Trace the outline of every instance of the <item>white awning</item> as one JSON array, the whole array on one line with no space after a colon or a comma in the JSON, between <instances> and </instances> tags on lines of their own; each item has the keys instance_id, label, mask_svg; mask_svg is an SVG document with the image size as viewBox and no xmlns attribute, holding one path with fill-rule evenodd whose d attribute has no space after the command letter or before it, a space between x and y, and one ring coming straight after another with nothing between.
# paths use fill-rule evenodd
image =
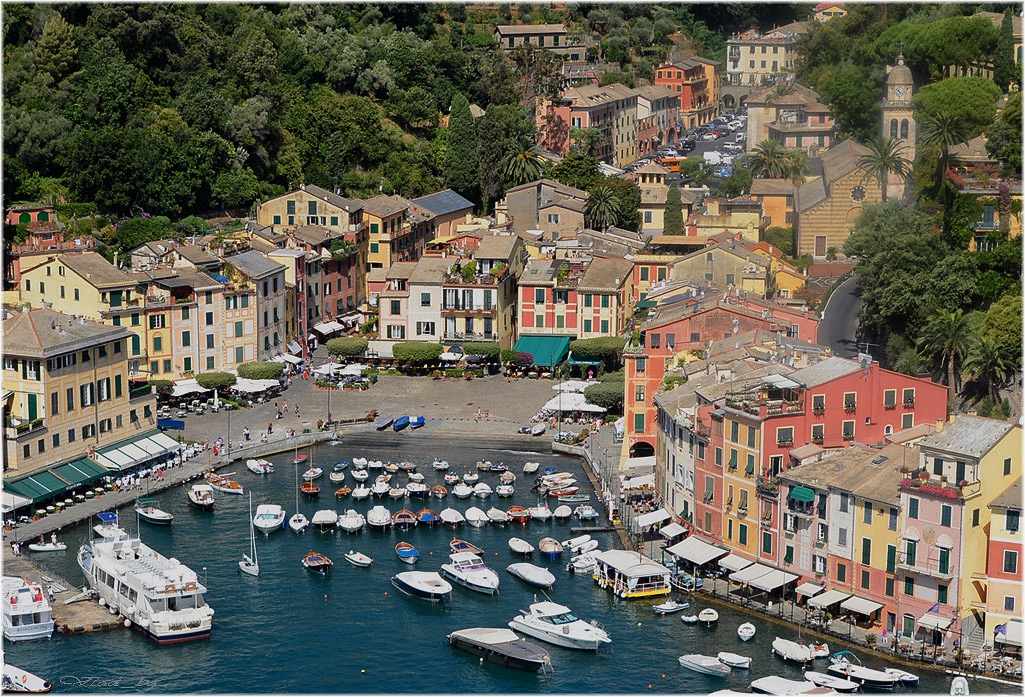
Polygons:
<instances>
[{"instance_id":1,"label":"white awning","mask_svg":"<svg viewBox=\"0 0 1025 697\"><path fill-rule=\"evenodd\" d=\"M731 571L738 571L752 565L754 562L739 556L734 553L732 553L718 561L718 566Z\"/></svg>"},{"instance_id":2,"label":"white awning","mask_svg":"<svg viewBox=\"0 0 1025 697\"><path fill-rule=\"evenodd\" d=\"M694 536L692 536L666 549L669 554L686 560L698 565L703 565L713 560L726 555L728 551L705 542Z\"/></svg>"},{"instance_id":3,"label":"white awning","mask_svg":"<svg viewBox=\"0 0 1025 697\"><path fill-rule=\"evenodd\" d=\"M148 438L159 445L160 445L170 452L176 452L183 446L179 442L163 433L155 433Z\"/></svg>"},{"instance_id":4,"label":"white awning","mask_svg":"<svg viewBox=\"0 0 1025 697\"><path fill-rule=\"evenodd\" d=\"M645 470L648 472L652 472L656 463L656 458L654 455L648 456L633 457L629 458L623 462L620 468L622 470L628 470L632 469Z\"/></svg>"},{"instance_id":5,"label":"white awning","mask_svg":"<svg viewBox=\"0 0 1025 697\"><path fill-rule=\"evenodd\" d=\"M583 394L575 392L564 392L549 400L541 409L552 412L565 411L605 412L606 409L596 405L588 403Z\"/></svg>"},{"instance_id":6,"label":"white awning","mask_svg":"<svg viewBox=\"0 0 1025 697\"><path fill-rule=\"evenodd\" d=\"M2 497L2 505L0 505L0 512L7 513L20 507L32 503L32 499L27 498L6 492L3 492Z\"/></svg>"},{"instance_id":7,"label":"white awning","mask_svg":"<svg viewBox=\"0 0 1025 697\"><path fill-rule=\"evenodd\" d=\"M808 597L818 594L824 589L824 586L811 582L804 582L795 589L796 594Z\"/></svg>"},{"instance_id":8,"label":"white awning","mask_svg":"<svg viewBox=\"0 0 1025 697\"><path fill-rule=\"evenodd\" d=\"M799 575L776 569L772 569L768 573L754 579L749 583L753 587L768 592L770 592L780 587L797 579Z\"/></svg>"},{"instance_id":9,"label":"white awning","mask_svg":"<svg viewBox=\"0 0 1025 697\"><path fill-rule=\"evenodd\" d=\"M329 362L314 369L313 372L318 375L333 375L345 367L344 365L339 363Z\"/></svg>"},{"instance_id":10,"label":"white awning","mask_svg":"<svg viewBox=\"0 0 1025 697\"><path fill-rule=\"evenodd\" d=\"M840 608L868 616L884 606L884 604L855 596L853 596L841 603Z\"/></svg>"},{"instance_id":11,"label":"white awning","mask_svg":"<svg viewBox=\"0 0 1025 697\"><path fill-rule=\"evenodd\" d=\"M851 594L837 590L829 590L808 600L808 606L812 608L824 608L840 602L852 596Z\"/></svg>"},{"instance_id":12,"label":"white awning","mask_svg":"<svg viewBox=\"0 0 1025 697\"><path fill-rule=\"evenodd\" d=\"M650 526L657 523L671 518L671 514L664 509L661 509L656 511L638 516L633 520L635 529L637 529Z\"/></svg>"},{"instance_id":13,"label":"white awning","mask_svg":"<svg viewBox=\"0 0 1025 697\"><path fill-rule=\"evenodd\" d=\"M119 451L133 460L135 464L139 464L148 460L151 458L150 454L135 444L131 443L119 447Z\"/></svg>"},{"instance_id":14,"label":"white awning","mask_svg":"<svg viewBox=\"0 0 1025 697\"><path fill-rule=\"evenodd\" d=\"M918 625L920 628L944 630L947 629L953 620L950 618L943 618L937 615L927 613L918 620Z\"/></svg>"},{"instance_id":15,"label":"white awning","mask_svg":"<svg viewBox=\"0 0 1025 697\"><path fill-rule=\"evenodd\" d=\"M624 491L629 490L638 490L647 487L654 487L654 474L649 474L625 479L622 484L622 488Z\"/></svg>"},{"instance_id":16,"label":"white awning","mask_svg":"<svg viewBox=\"0 0 1025 697\"><path fill-rule=\"evenodd\" d=\"M121 465L117 462L105 455L96 453L98 454L90 455L90 459L105 467L110 470L117 471L121 469Z\"/></svg>"},{"instance_id":17,"label":"white awning","mask_svg":"<svg viewBox=\"0 0 1025 697\"><path fill-rule=\"evenodd\" d=\"M368 367L360 364L350 364L341 368L338 374L343 375L359 377L366 368Z\"/></svg>"},{"instance_id":18,"label":"white awning","mask_svg":"<svg viewBox=\"0 0 1025 697\"><path fill-rule=\"evenodd\" d=\"M293 340L287 344L288 352L296 354L302 354L302 347L298 342Z\"/></svg>"},{"instance_id":19,"label":"white awning","mask_svg":"<svg viewBox=\"0 0 1025 697\"><path fill-rule=\"evenodd\" d=\"M753 580L770 572L771 568L762 564L756 563L730 574L730 582L741 584L749 583Z\"/></svg>"},{"instance_id":20,"label":"white awning","mask_svg":"<svg viewBox=\"0 0 1025 697\"><path fill-rule=\"evenodd\" d=\"M439 355L439 360L443 361L452 362L457 362L463 359L463 354L459 354L450 352L444 352Z\"/></svg>"},{"instance_id":21,"label":"white awning","mask_svg":"<svg viewBox=\"0 0 1025 697\"><path fill-rule=\"evenodd\" d=\"M144 438L132 443L136 446L146 451L151 456L157 456L165 453L166 449L153 441L149 438Z\"/></svg>"},{"instance_id":22,"label":"white awning","mask_svg":"<svg viewBox=\"0 0 1025 697\"><path fill-rule=\"evenodd\" d=\"M185 379L175 383L172 389L171 396L176 397L182 396L195 393L205 393L213 391L199 385L196 379Z\"/></svg>"},{"instance_id":23,"label":"white awning","mask_svg":"<svg viewBox=\"0 0 1025 697\"><path fill-rule=\"evenodd\" d=\"M302 363L302 359L298 357L286 353L281 355L280 358L289 363L294 364L298 364Z\"/></svg>"},{"instance_id":24,"label":"white awning","mask_svg":"<svg viewBox=\"0 0 1025 697\"><path fill-rule=\"evenodd\" d=\"M686 529L678 523L673 522L660 528L659 533L667 539L671 539L685 533Z\"/></svg>"},{"instance_id":25,"label":"white awning","mask_svg":"<svg viewBox=\"0 0 1025 697\"><path fill-rule=\"evenodd\" d=\"M330 334L345 329L342 325L333 321L328 321L330 322L321 323L314 325L312 329L323 334Z\"/></svg>"},{"instance_id":26,"label":"white awning","mask_svg":"<svg viewBox=\"0 0 1025 697\"><path fill-rule=\"evenodd\" d=\"M582 393L586 388L598 383L595 381L567 380L554 385L552 389L566 393Z\"/></svg>"},{"instance_id":27,"label":"white awning","mask_svg":"<svg viewBox=\"0 0 1025 697\"><path fill-rule=\"evenodd\" d=\"M240 377L232 387L233 390L244 393L256 393L264 391L280 385L279 380L269 379L249 379Z\"/></svg>"},{"instance_id":28,"label":"white awning","mask_svg":"<svg viewBox=\"0 0 1025 697\"><path fill-rule=\"evenodd\" d=\"M1020 619L1011 619L1004 625L1003 633L996 633L993 641L1021 647L1023 643L1023 621Z\"/></svg>"}]
</instances>

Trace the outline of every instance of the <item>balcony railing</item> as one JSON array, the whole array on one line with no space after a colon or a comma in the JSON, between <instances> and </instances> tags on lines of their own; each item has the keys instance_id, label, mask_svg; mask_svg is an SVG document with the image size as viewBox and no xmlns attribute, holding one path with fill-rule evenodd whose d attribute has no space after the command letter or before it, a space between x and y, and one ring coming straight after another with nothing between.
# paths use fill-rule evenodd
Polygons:
<instances>
[{"instance_id":1,"label":"balcony railing","mask_svg":"<svg viewBox=\"0 0 1025 697\"><path fill-rule=\"evenodd\" d=\"M910 409L914 408L915 404L915 398L910 398L912 399L907 399L903 401L903 407L906 409Z\"/></svg>"},{"instance_id":2,"label":"balcony railing","mask_svg":"<svg viewBox=\"0 0 1025 697\"><path fill-rule=\"evenodd\" d=\"M857 408L856 402L844 402L844 411L847 413L852 413L856 412Z\"/></svg>"},{"instance_id":3,"label":"balcony railing","mask_svg":"<svg viewBox=\"0 0 1025 697\"><path fill-rule=\"evenodd\" d=\"M756 485L756 494L764 498L777 499L779 494L779 486L778 482L769 481L771 482L758 482Z\"/></svg>"},{"instance_id":4,"label":"balcony railing","mask_svg":"<svg viewBox=\"0 0 1025 697\"><path fill-rule=\"evenodd\" d=\"M925 575L941 580L949 580L954 577L953 568L949 565L945 571L940 569L938 563L932 568L928 565L909 564L905 562L899 562L895 565L898 570Z\"/></svg>"},{"instance_id":5,"label":"balcony railing","mask_svg":"<svg viewBox=\"0 0 1025 697\"><path fill-rule=\"evenodd\" d=\"M129 396L130 400L138 399L153 394L153 386L149 384L134 388L129 390Z\"/></svg>"},{"instance_id":6,"label":"balcony railing","mask_svg":"<svg viewBox=\"0 0 1025 697\"><path fill-rule=\"evenodd\" d=\"M446 332L444 336L444 341L498 341L498 335L494 333L470 333Z\"/></svg>"},{"instance_id":7,"label":"balcony railing","mask_svg":"<svg viewBox=\"0 0 1025 697\"><path fill-rule=\"evenodd\" d=\"M6 432L5 434L8 439L16 439L42 429L46 427L44 418L39 418L27 422L23 421L16 426L9 417L6 422Z\"/></svg>"}]
</instances>

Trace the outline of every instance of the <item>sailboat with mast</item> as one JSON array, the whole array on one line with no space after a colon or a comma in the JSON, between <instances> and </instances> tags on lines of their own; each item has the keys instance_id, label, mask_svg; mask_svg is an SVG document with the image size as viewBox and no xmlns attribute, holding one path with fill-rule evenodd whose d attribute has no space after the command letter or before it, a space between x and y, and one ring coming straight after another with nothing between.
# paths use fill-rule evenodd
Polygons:
<instances>
[{"instance_id":1,"label":"sailboat with mast","mask_svg":"<svg viewBox=\"0 0 1025 697\"><path fill-rule=\"evenodd\" d=\"M255 530L252 513L252 493L250 492L250 517L251 546L250 555L243 554L243 558L239 563L239 567L241 572L254 576L259 576L259 569L256 546Z\"/></svg>"},{"instance_id":2,"label":"sailboat with mast","mask_svg":"<svg viewBox=\"0 0 1025 697\"><path fill-rule=\"evenodd\" d=\"M298 471L298 464L295 465L296 479L296 513L289 519L288 524L291 529L297 534L301 533L309 526L309 521L304 514L299 511L299 494Z\"/></svg>"}]
</instances>

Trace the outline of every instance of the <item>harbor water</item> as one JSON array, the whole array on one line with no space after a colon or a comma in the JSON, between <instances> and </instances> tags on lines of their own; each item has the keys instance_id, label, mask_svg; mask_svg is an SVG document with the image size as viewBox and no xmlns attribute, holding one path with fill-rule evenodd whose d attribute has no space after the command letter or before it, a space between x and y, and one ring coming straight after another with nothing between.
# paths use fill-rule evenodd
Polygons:
<instances>
[{"instance_id":1,"label":"harbor water","mask_svg":"<svg viewBox=\"0 0 1025 697\"><path fill-rule=\"evenodd\" d=\"M319 532L311 527L300 536L287 529L257 537L260 577L241 575L237 563L249 549L249 491L254 505L274 502L295 513L295 470L290 453L271 458L277 472L268 476L254 475L240 461L232 477L244 485L246 496L219 494L212 513L191 508L182 487L159 494L160 507L174 515L172 527L141 524L142 540L165 556L174 556L206 578L207 601L215 610L211 640L162 647L131 630L53 637L45 642L5 643L6 661L51 680L59 692L90 693L581 693L706 693L725 688L746 692L752 679L772 674L799 680L802 671L769 653L773 637L797 638L797 630L716 605L721 618L713 627L682 623L679 614L656 616L651 607L663 598L624 601L599 588L588 574L572 575L565 570L568 554L558 561L544 561L536 551L530 562L547 567L557 578L549 597L585 620L597 620L613 640L596 653L543 645L552 654L552 672L530 673L496 666L450 646L445 636L456 629L503 626L544 592L510 575L505 567L524 558L512 555L506 541L516 535L535 545L546 535L563 541L573 536L569 527L608 525L608 520L554 522L453 529L441 526L403 531ZM521 473L526 461L573 472L582 491L591 492L591 504L600 509L580 460L550 453L548 439L526 442L538 450L499 450L482 443L434 438L428 432L389 432L348 435L340 445L322 445L312 451L313 465L325 467L320 498L299 500L300 509L309 519L318 508L366 512L377 503L394 513L402 508L458 509L536 505L532 476ZM328 475L333 462L355 458L416 462L428 485L443 483L443 474L430 467L435 458L448 460L452 472L471 472L479 459L505 463L517 476L513 498L426 499L336 499ZM500 594L492 598L455 585L452 602L433 605L401 594L389 583L393 574L411 569L394 554L395 543L406 539L420 550L419 571L438 571L448 560L448 544L456 536L484 548L484 561L501 576ZM735 670L723 680L681 668L677 659L688 652L714 655L722 650L753 657L751 670ZM69 550L34 558L76 586L85 583L74 556L90 528L86 522L61 534ZM333 571L325 577L304 570L300 558L312 549L333 559ZM950 678L922 670L918 693L948 693ZM1020 693L1020 688L975 679L972 692ZM371 569L352 567L342 556L352 548L376 559ZM752 642L739 641L736 626L750 620L758 629ZM122 526L135 533L141 527L131 508L120 510ZM616 533L595 532L603 550L622 546ZM687 599L694 614L707 605L699 595ZM480 480L497 487L498 476L481 472ZM866 665L880 669L884 664L859 652ZM355 486L349 466L345 485ZM393 479L404 485L407 476L400 472Z\"/></svg>"}]
</instances>

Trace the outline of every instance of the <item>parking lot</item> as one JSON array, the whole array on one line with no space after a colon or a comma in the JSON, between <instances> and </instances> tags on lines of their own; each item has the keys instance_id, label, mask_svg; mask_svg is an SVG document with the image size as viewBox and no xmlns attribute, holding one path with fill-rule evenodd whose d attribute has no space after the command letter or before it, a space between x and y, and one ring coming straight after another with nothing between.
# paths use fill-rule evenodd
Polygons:
<instances>
[{"instance_id":1,"label":"parking lot","mask_svg":"<svg viewBox=\"0 0 1025 697\"><path fill-rule=\"evenodd\" d=\"M746 140L746 116L735 117L742 122L742 127L722 137L706 140L702 136L705 131L711 131L717 124L713 122L688 133L685 139L680 139L659 149L660 156L656 161L660 160L662 155L670 155L674 152L689 159L695 157L705 158L705 153L716 152L727 159L719 158L718 163L715 157L706 165L713 179L727 177L732 174L732 165L736 158L742 156L746 151L747 142L736 143L737 135L741 133ZM692 139L693 149L689 151L678 146L686 139ZM667 178L669 184L682 182L676 173ZM644 165L643 160L628 166L628 172ZM724 117L729 121L733 121L734 117Z\"/></svg>"}]
</instances>

